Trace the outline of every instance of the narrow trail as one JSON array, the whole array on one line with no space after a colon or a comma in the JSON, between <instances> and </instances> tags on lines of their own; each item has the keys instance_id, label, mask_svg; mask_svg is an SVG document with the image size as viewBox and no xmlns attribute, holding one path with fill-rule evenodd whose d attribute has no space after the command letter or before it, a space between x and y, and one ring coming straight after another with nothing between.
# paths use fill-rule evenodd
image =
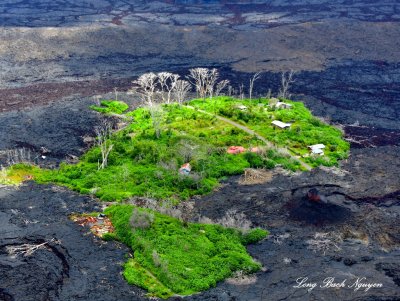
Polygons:
<instances>
[{"instance_id":1,"label":"narrow trail","mask_svg":"<svg viewBox=\"0 0 400 301\"><path fill-rule=\"evenodd\" d=\"M300 162L301 165L307 170L311 170L312 168L310 165L300 160L295 156L289 152L286 148L279 147L272 143L256 132L245 126L231 120L227 118L199 109L196 108L191 106L186 105L186 107L200 112L211 116L215 116L218 119L225 122L230 124L235 127L240 129L251 135L253 135L265 143L267 147L272 148L274 148L283 153L288 155L289 156L293 159Z\"/></svg>"}]
</instances>

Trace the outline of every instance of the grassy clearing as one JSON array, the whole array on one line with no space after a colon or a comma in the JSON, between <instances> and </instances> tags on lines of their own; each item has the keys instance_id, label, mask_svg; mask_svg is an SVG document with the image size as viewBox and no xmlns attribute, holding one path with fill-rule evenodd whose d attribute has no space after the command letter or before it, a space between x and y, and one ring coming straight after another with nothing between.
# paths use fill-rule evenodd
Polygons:
<instances>
[{"instance_id":1,"label":"grassy clearing","mask_svg":"<svg viewBox=\"0 0 400 301\"><path fill-rule=\"evenodd\" d=\"M41 170L37 167L32 165L19 163L9 167L10 168L0 170L0 184L7 185L18 185L27 180L33 180L39 174L41 174Z\"/></svg>"},{"instance_id":2,"label":"grassy clearing","mask_svg":"<svg viewBox=\"0 0 400 301\"><path fill-rule=\"evenodd\" d=\"M264 168L272 168L279 164L290 170L300 170L300 164L287 156L281 154L274 150L261 149L260 153L245 152L241 154L234 155L226 153L227 147L234 145L240 145L247 148L264 145L257 138L209 115L176 105L164 105L161 121L161 135L157 139L150 112L145 108L140 108L125 115L133 117L133 121L127 128L114 134L111 138L111 142L114 146L108 158L108 167L102 170L98 170L98 162L101 158L100 148L95 147L82 156L77 164L62 164L58 170L44 171L35 179L40 182L54 182L86 194L94 194L102 200L121 200L134 196L145 196L159 199L184 200L194 195L200 195L208 193L218 185L219 180L227 176L241 174L247 167ZM181 165L188 162L192 165L192 172L187 176L179 174L178 170Z\"/></svg>"},{"instance_id":3,"label":"grassy clearing","mask_svg":"<svg viewBox=\"0 0 400 301\"><path fill-rule=\"evenodd\" d=\"M266 231L259 229L255 229L245 234L235 229L227 228L218 225L191 223L185 223L177 219L147 209L139 208L129 205L116 205L106 209L105 213L109 216L113 223L117 238L132 248L134 252L134 258L129 260L124 267L124 276L128 282L142 287L148 290L151 295L166 298L174 294L187 295L207 289L216 285L216 283L230 276L236 271L243 271L248 274L260 269L260 264L255 262L247 253L244 244L256 242L267 235Z\"/></svg>"},{"instance_id":4,"label":"grassy clearing","mask_svg":"<svg viewBox=\"0 0 400 301\"><path fill-rule=\"evenodd\" d=\"M268 106L269 100L265 99L247 100L240 100L229 97L216 97L211 100L196 99L188 103L190 105L208 112L220 115L243 124L277 145L288 148L292 153L303 157L303 161L315 167L321 165L330 166L337 165L339 160L347 157L350 148L349 143L342 139L343 134L340 130L336 128L324 123L317 118L313 116L309 110L305 108L303 103L284 100L284 102L292 105L292 109L274 109ZM325 156L319 157L315 157L309 156L309 150L307 146L320 143L325 144ZM270 123L274 120L278 120L292 124L290 128L282 130L274 128ZM237 107L241 104L248 108L242 110Z\"/></svg>"},{"instance_id":5,"label":"grassy clearing","mask_svg":"<svg viewBox=\"0 0 400 301\"><path fill-rule=\"evenodd\" d=\"M104 100L100 102L101 106L97 106L93 105L89 107L98 112L106 114L113 114L111 113L117 114L121 114L126 111L129 107L127 104L121 101L113 100Z\"/></svg>"},{"instance_id":6,"label":"grassy clearing","mask_svg":"<svg viewBox=\"0 0 400 301\"><path fill-rule=\"evenodd\" d=\"M93 194L103 200L109 201L126 199L132 196L144 196L160 199L166 199L178 201L187 199L194 195L201 195L211 192L224 177L240 174L247 168L273 168L278 165L293 171L302 169L300 163L275 150L263 147L263 142L251 135L213 116L182 106L173 104L162 106L162 111L159 115L159 137L157 137L153 119L148 109L140 108L123 115L133 120L125 129L114 134L110 138L113 148L109 156L107 168L98 171L98 163L101 159L100 147L94 147L81 157L78 164L62 164L58 170L49 170L35 171L35 179L39 182L54 182L86 194ZM208 112L213 112L245 125L267 139L282 147L286 147L312 166L325 165L329 166L337 164L338 160L347 157L349 144L342 139L342 134L339 130L324 123L312 116L302 103L288 101L294 108L274 110L267 106L268 101L264 99L252 100L239 100L226 97L218 97L211 99L192 100L190 105ZM325 156L319 157L309 156L308 145L325 143ZM258 153L246 152L234 155L226 153L229 146L242 146L247 149L258 147ZM292 123L291 128L284 130L276 129L270 125L274 119ZM190 175L181 175L178 171L181 165L189 162L192 168ZM111 104L118 103L125 108L121 102L110 101L105 103ZM247 106L245 110L239 110L238 105ZM114 107L110 105L106 109ZM17 173L13 171L16 178Z\"/></svg>"}]
</instances>

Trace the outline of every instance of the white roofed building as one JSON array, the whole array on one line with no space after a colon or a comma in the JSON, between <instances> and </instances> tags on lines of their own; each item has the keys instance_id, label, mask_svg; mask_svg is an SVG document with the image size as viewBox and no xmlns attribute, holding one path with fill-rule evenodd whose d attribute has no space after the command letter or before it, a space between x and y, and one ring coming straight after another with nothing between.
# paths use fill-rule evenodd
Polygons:
<instances>
[{"instance_id":1,"label":"white roofed building","mask_svg":"<svg viewBox=\"0 0 400 301\"><path fill-rule=\"evenodd\" d=\"M273 120L271 124L274 126L282 129L288 128L292 125L289 123L285 123L277 120Z\"/></svg>"}]
</instances>

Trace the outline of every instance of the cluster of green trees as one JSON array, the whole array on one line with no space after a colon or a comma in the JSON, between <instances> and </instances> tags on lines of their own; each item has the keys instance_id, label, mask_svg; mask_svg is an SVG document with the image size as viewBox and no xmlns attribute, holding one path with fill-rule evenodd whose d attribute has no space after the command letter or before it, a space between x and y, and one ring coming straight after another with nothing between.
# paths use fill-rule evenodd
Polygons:
<instances>
[{"instance_id":1,"label":"cluster of green trees","mask_svg":"<svg viewBox=\"0 0 400 301\"><path fill-rule=\"evenodd\" d=\"M225 228L219 225L213 224L188 223L178 219L147 209L135 207L131 205L116 205L107 208L105 212L111 219L116 230L112 237L118 239L132 248L135 256L124 265L124 276L129 283L140 286L147 289L151 295L166 298L174 294L187 295L207 289L216 285L217 282L229 277L236 271L241 271L246 274L258 271L262 266L253 260L246 252L245 244L254 243L262 239L267 235L267 231L260 229L255 229L245 232L232 228Z\"/></svg>"}]
</instances>

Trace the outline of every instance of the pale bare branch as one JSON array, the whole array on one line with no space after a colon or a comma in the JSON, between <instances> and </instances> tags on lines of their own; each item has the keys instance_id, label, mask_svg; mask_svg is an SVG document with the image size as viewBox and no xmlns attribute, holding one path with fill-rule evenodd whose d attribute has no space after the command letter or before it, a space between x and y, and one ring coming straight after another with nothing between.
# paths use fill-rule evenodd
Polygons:
<instances>
[{"instance_id":1,"label":"pale bare branch","mask_svg":"<svg viewBox=\"0 0 400 301\"><path fill-rule=\"evenodd\" d=\"M280 98L286 99L290 97L289 90L291 86L291 84L295 82L295 81L293 78L293 77L295 73L292 69L290 72L282 72L281 77L281 87L279 91L278 96Z\"/></svg>"},{"instance_id":2,"label":"pale bare branch","mask_svg":"<svg viewBox=\"0 0 400 301\"><path fill-rule=\"evenodd\" d=\"M110 153L113 148L113 143L112 145L110 139L112 131L112 126L110 122L104 121L101 125L95 128L95 132L97 136L97 143L100 149L102 157L102 161L98 163L98 170L103 169L107 166L109 153Z\"/></svg>"},{"instance_id":3,"label":"pale bare branch","mask_svg":"<svg viewBox=\"0 0 400 301\"><path fill-rule=\"evenodd\" d=\"M219 96L222 90L226 88L225 87L231 82L228 80L223 80L219 82L218 82L215 89L215 96Z\"/></svg>"},{"instance_id":4,"label":"pale bare branch","mask_svg":"<svg viewBox=\"0 0 400 301\"><path fill-rule=\"evenodd\" d=\"M249 98L252 99L253 90L254 86L254 82L259 79L262 72L258 72L256 73L250 78L249 89Z\"/></svg>"},{"instance_id":5,"label":"pale bare branch","mask_svg":"<svg viewBox=\"0 0 400 301\"><path fill-rule=\"evenodd\" d=\"M175 85L173 89L174 96L176 100L179 104L182 104L186 97L186 96L190 90L191 87L189 82L184 80L177 80Z\"/></svg>"}]
</instances>

